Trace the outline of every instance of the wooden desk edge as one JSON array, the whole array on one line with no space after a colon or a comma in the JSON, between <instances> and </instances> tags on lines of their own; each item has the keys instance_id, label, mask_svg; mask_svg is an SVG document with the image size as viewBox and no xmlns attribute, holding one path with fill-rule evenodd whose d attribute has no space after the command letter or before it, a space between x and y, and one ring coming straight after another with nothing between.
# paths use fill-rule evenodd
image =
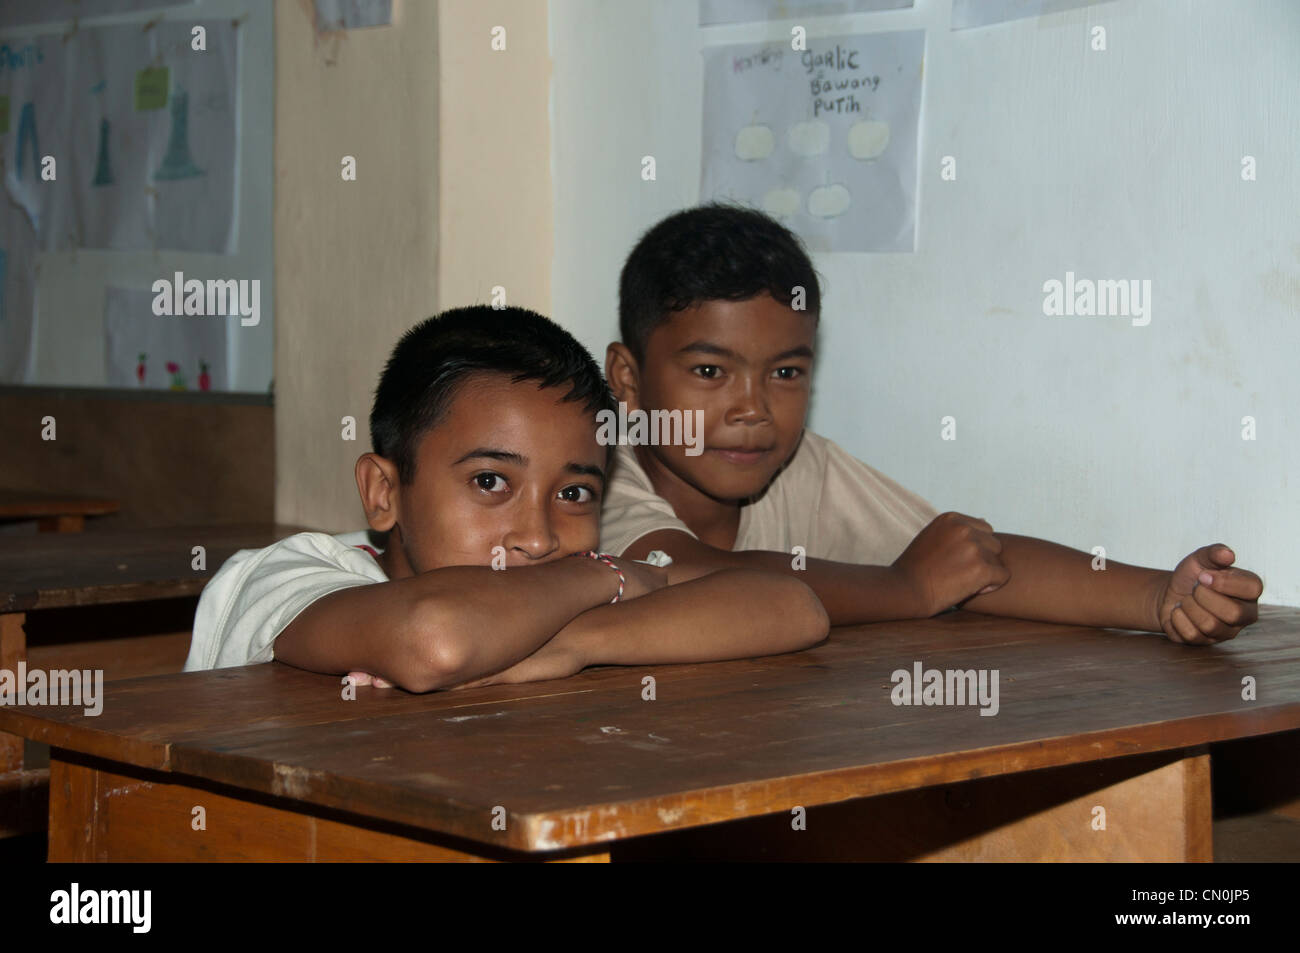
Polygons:
<instances>
[{"instance_id":1,"label":"wooden desk edge","mask_svg":"<svg viewBox=\"0 0 1300 953\"><path fill-rule=\"evenodd\" d=\"M746 782L600 805L534 812L507 812L507 829L498 840L482 836L491 805L458 805L432 823L428 815L429 796L414 791L352 779L349 790L341 795L327 787L332 776L293 765L285 765L179 744L171 746L168 770L200 784L204 781L354 814L358 785L376 795L367 801L367 817L426 830L430 833L528 853L556 851L595 846L623 839L787 811L796 806L813 807L901 791L1138 755L1199 748L1210 743L1300 729L1300 702L1252 712L1218 713L1173 721L920 757L902 761ZM1224 714L1243 716L1225 726Z\"/></svg>"},{"instance_id":2,"label":"wooden desk edge","mask_svg":"<svg viewBox=\"0 0 1300 953\"><path fill-rule=\"evenodd\" d=\"M211 578L212 572L201 576L141 583L102 584L89 587L50 589L12 594L0 607L0 614L4 614L62 608L189 597L199 594Z\"/></svg>"},{"instance_id":3,"label":"wooden desk edge","mask_svg":"<svg viewBox=\"0 0 1300 953\"><path fill-rule=\"evenodd\" d=\"M0 732L9 733L57 748L65 748L85 755L144 768L165 771L170 770L170 744L166 742L153 742L130 738L88 727L82 722L70 723L54 722L23 710L6 709L0 705Z\"/></svg>"}]
</instances>

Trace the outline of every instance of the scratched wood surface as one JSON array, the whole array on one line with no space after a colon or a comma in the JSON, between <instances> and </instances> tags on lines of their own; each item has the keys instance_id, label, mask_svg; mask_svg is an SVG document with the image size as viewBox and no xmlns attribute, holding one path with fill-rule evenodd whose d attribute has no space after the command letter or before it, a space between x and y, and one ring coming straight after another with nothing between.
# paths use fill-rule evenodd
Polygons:
<instances>
[{"instance_id":1,"label":"scratched wood surface","mask_svg":"<svg viewBox=\"0 0 1300 953\"><path fill-rule=\"evenodd\" d=\"M353 702L341 699L339 680L274 664L119 682L107 687L103 715L91 719L72 709L0 708L0 728L76 752L264 795L321 806L514 850L558 849L919 788L1300 728L1300 610L1264 606L1259 623L1233 642L1205 649L1175 645L1160 636L1023 622L959 612L923 621L835 629L828 643L810 651L772 658L709 664L592 670L566 680L413 696L394 690L359 689ZM894 706L890 674L917 661L926 668L998 670L999 714L981 717L977 707ZM1243 677L1257 679L1258 701L1242 700ZM655 701L642 700L643 676L657 679ZM489 820L498 806L508 819L505 831L493 830Z\"/></svg>"},{"instance_id":2,"label":"scratched wood surface","mask_svg":"<svg viewBox=\"0 0 1300 953\"><path fill-rule=\"evenodd\" d=\"M0 537L0 614L50 608L170 598L197 594L226 559L239 549L263 547L302 530L295 526L260 525L189 527L74 534L45 534ZM205 546L206 569L192 569L192 547Z\"/></svg>"}]
</instances>

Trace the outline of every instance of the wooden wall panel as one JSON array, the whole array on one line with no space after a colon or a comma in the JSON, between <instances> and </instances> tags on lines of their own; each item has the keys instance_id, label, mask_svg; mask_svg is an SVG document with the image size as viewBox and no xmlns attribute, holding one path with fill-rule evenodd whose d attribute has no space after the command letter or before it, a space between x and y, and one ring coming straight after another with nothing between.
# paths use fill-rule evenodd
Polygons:
<instances>
[{"instance_id":1,"label":"wooden wall panel","mask_svg":"<svg viewBox=\"0 0 1300 953\"><path fill-rule=\"evenodd\" d=\"M161 398L126 393L116 398L111 391L0 387L0 461L0 487L74 493L116 499L122 504L119 513L86 519L86 531L161 526L272 522L274 513L274 411L267 398L250 397L241 402L223 403L208 395L178 395ZM57 440L41 440L42 418L55 417Z\"/></svg>"}]
</instances>

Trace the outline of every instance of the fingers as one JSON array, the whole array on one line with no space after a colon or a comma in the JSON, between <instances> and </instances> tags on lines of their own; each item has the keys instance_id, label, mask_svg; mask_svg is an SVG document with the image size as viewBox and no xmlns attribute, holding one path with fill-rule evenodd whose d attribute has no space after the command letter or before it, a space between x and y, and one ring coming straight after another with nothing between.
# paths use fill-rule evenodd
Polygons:
<instances>
[{"instance_id":1,"label":"fingers","mask_svg":"<svg viewBox=\"0 0 1300 953\"><path fill-rule=\"evenodd\" d=\"M1189 617L1182 604L1174 608L1170 618L1170 624L1174 631L1171 637L1176 636L1175 640L1186 644L1203 645L1213 644L1214 640L1202 633Z\"/></svg>"},{"instance_id":2,"label":"fingers","mask_svg":"<svg viewBox=\"0 0 1300 953\"><path fill-rule=\"evenodd\" d=\"M1235 552L1225 544L1216 543L1201 548L1195 555L1201 564L1211 568L1228 568L1235 560Z\"/></svg>"},{"instance_id":3,"label":"fingers","mask_svg":"<svg viewBox=\"0 0 1300 953\"><path fill-rule=\"evenodd\" d=\"M354 671L349 673L347 677L355 686L370 686L378 688L389 688L393 687L393 683L389 682L381 677L358 671Z\"/></svg>"},{"instance_id":4,"label":"fingers","mask_svg":"<svg viewBox=\"0 0 1300 953\"><path fill-rule=\"evenodd\" d=\"M1240 629L1258 620L1258 606L1254 600L1239 600L1208 586L1199 585L1193 593L1192 600L1196 605L1227 626Z\"/></svg>"},{"instance_id":5,"label":"fingers","mask_svg":"<svg viewBox=\"0 0 1300 953\"><path fill-rule=\"evenodd\" d=\"M1263 583L1259 576L1247 570L1234 568L1202 572L1197 580L1203 585L1197 588L1207 587L1214 592L1237 599L1253 601L1258 600L1263 591Z\"/></svg>"},{"instance_id":6,"label":"fingers","mask_svg":"<svg viewBox=\"0 0 1300 953\"><path fill-rule=\"evenodd\" d=\"M1216 592L1204 586L1199 586L1192 596L1183 600L1175 609L1171 620L1184 640L1192 644L1205 644L1233 639L1244 627L1257 620L1257 609L1253 603L1243 603ZM1186 625L1180 624L1185 619Z\"/></svg>"}]
</instances>

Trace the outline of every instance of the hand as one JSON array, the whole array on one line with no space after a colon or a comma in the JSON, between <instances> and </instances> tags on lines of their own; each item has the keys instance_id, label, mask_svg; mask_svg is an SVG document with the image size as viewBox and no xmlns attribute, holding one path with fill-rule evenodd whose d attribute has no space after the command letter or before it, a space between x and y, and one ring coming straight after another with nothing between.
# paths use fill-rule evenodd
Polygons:
<instances>
[{"instance_id":1,"label":"hand","mask_svg":"<svg viewBox=\"0 0 1300 953\"><path fill-rule=\"evenodd\" d=\"M989 593L999 588L1009 580L1010 573L999 556L1003 546L986 521L949 511L938 516L920 532L892 565L916 596L919 617L927 617L958 604L975 595Z\"/></svg>"},{"instance_id":2,"label":"hand","mask_svg":"<svg viewBox=\"0 0 1300 953\"><path fill-rule=\"evenodd\" d=\"M491 676L475 680L453 687L457 690L496 684L508 684L564 678L577 673L585 667L586 662L581 653L571 641L557 635L529 656L510 667Z\"/></svg>"},{"instance_id":3,"label":"hand","mask_svg":"<svg viewBox=\"0 0 1300 953\"><path fill-rule=\"evenodd\" d=\"M1230 568L1235 559L1235 553L1225 544L1213 544L1199 549L1182 560L1173 571L1160 595L1157 619L1161 629L1171 641L1187 644L1207 645L1235 638L1242 629L1258 619L1257 601L1263 590L1263 583L1257 575L1244 569Z\"/></svg>"},{"instance_id":4,"label":"hand","mask_svg":"<svg viewBox=\"0 0 1300 953\"><path fill-rule=\"evenodd\" d=\"M363 672L358 671L348 672L347 678L351 679L356 686L372 686L378 688L390 688L394 685L380 677Z\"/></svg>"}]
</instances>

